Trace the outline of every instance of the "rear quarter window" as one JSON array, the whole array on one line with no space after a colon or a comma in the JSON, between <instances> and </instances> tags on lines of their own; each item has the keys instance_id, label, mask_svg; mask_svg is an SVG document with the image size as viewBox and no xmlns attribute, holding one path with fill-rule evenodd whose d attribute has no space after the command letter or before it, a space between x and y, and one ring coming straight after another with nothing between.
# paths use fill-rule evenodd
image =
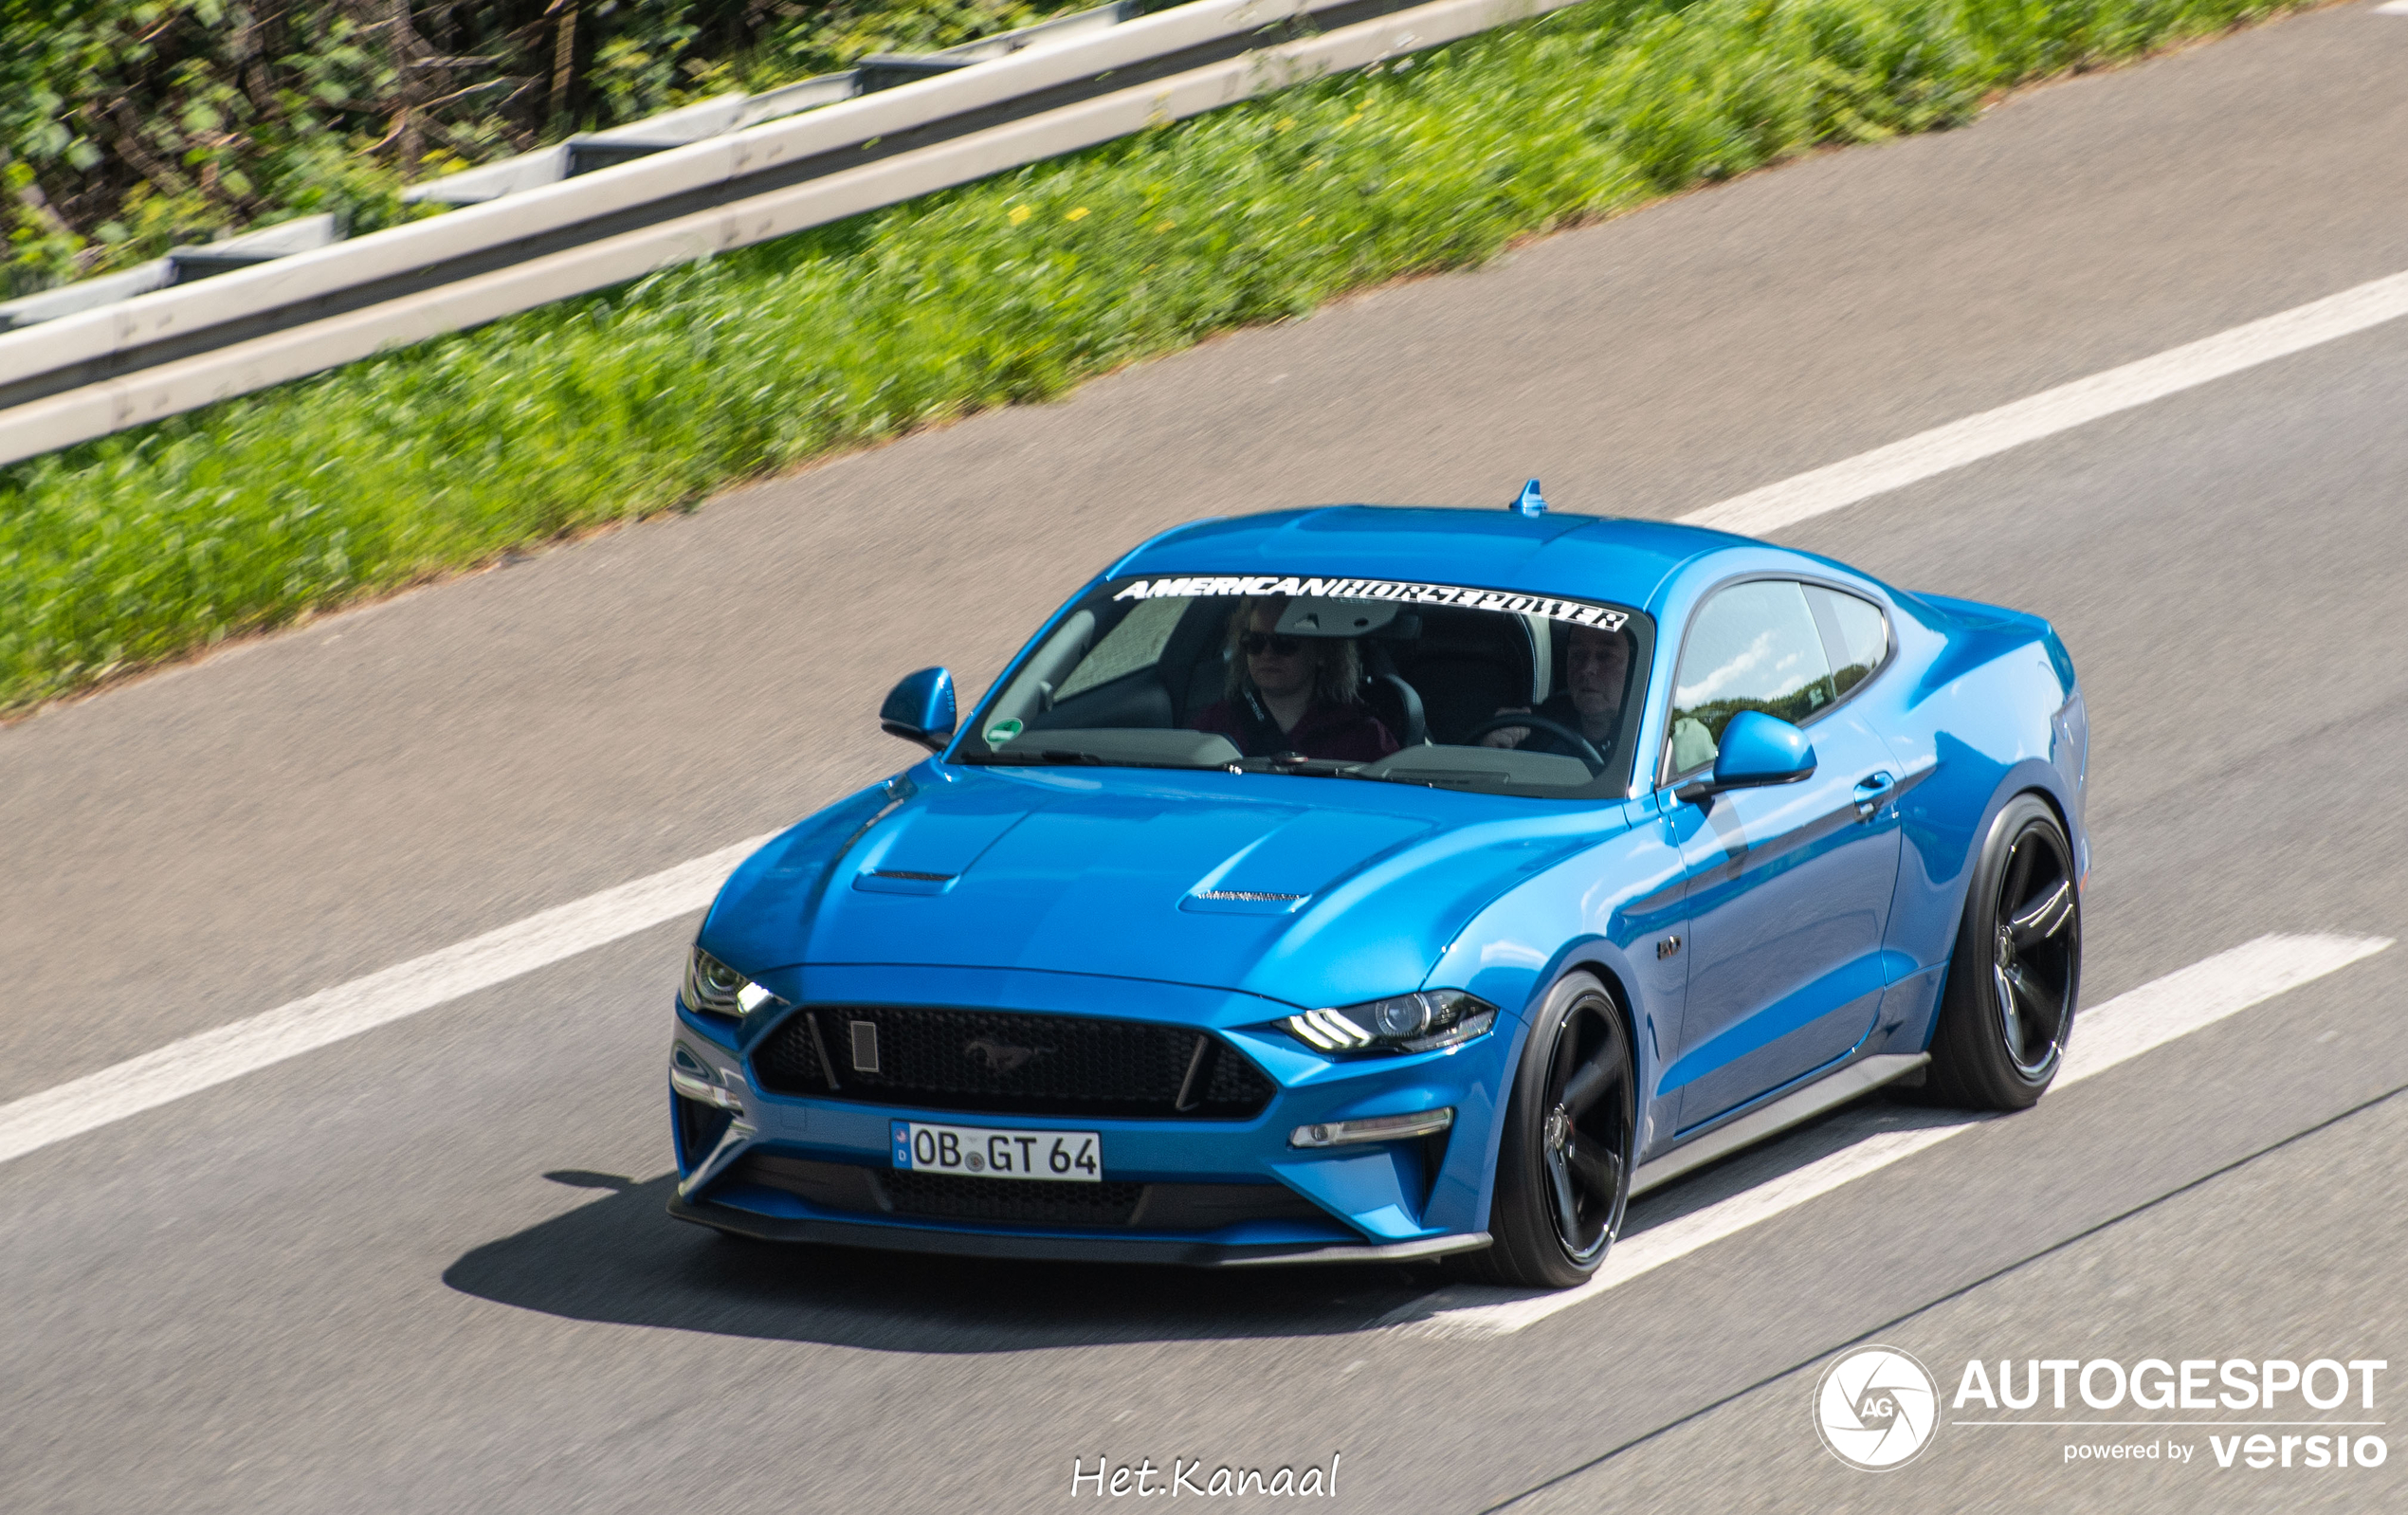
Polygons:
<instances>
[{"instance_id":1,"label":"rear quarter window","mask_svg":"<svg viewBox=\"0 0 2408 1515\"><path fill-rule=\"evenodd\" d=\"M1804 592L1830 653L1834 691L1843 696L1880 667L1889 649L1888 620L1880 607L1857 595L1817 585L1805 585Z\"/></svg>"}]
</instances>

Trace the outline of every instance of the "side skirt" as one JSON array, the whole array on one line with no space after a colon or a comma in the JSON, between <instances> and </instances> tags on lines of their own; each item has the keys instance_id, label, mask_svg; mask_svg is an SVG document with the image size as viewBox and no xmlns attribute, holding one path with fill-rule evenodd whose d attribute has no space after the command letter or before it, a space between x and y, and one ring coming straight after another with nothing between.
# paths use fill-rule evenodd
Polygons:
<instances>
[{"instance_id":1,"label":"side skirt","mask_svg":"<svg viewBox=\"0 0 2408 1515\"><path fill-rule=\"evenodd\" d=\"M1888 1054L1864 1058L1734 1122L1711 1131L1636 1169L1630 1193L1634 1196L1811 1119L1869 1091L1920 1071L1929 1061L1928 1052Z\"/></svg>"}]
</instances>

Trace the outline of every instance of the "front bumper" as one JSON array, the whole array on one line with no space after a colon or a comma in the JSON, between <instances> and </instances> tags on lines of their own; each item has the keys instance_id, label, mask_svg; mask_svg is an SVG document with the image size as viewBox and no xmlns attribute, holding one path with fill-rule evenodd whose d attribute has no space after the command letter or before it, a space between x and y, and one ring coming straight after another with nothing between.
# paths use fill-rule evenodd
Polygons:
<instances>
[{"instance_id":1,"label":"front bumper","mask_svg":"<svg viewBox=\"0 0 2408 1515\"><path fill-rule=\"evenodd\" d=\"M1513 1034L1509 1023L1457 1049L1396 1058L1329 1059L1264 1026L1293 1008L1234 993L1096 979L1049 974L856 969L810 971L812 1001L926 1004L1129 1019L1134 998L1151 1020L1213 1031L1267 1073L1276 1089L1261 1111L1244 1121L1106 1119L992 1114L772 1092L759 1087L747 1058L767 1031L677 1013L682 1061L703 1064L721 1090L708 1107L696 1103L690 1068L672 1095L682 1183L671 1212L681 1218L746 1236L965 1255L1195 1264L1405 1260L1484 1247L1497 1098ZM1092 1129L1102 1136L1106 1179L1129 1185L1255 1186L1286 1203L1211 1230L1164 1231L1138 1224L1012 1223L896 1212L877 1176L891 1173L890 1123L901 1120L1031 1130ZM1445 1136L1317 1150L1290 1148L1287 1137L1298 1125L1448 1108L1456 1114ZM831 1205L814 1184L764 1184L762 1168L859 1169L867 1199Z\"/></svg>"}]
</instances>

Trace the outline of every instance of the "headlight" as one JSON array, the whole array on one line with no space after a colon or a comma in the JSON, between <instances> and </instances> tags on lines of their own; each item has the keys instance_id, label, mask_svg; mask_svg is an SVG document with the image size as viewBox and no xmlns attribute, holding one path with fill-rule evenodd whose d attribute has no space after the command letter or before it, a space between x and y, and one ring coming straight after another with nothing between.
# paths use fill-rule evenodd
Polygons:
<instances>
[{"instance_id":1,"label":"headlight","mask_svg":"<svg viewBox=\"0 0 2408 1515\"><path fill-rule=\"evenodd\" d=\"M1420 1052L1459 1044L1487 1032L1492 1027L1497 1009L1485 1001L1459 990L1434 990L1389 997L1341 1008L1316 1010L1283 1019L1278 1025L1316 1050L1334 1053L1379 1053Z\"/></svg>"},{"instance_id":2,"label":"headlight","mask_svg":"<svg viewBox=\"0 0 2408 1515\"><path fill-rule=\"evenodd\" d=\"M680 996L684 1008L696 1013L736 1017L746 1015L777 996L697 946L691 951Z\"/></svg>"}]
</instances>

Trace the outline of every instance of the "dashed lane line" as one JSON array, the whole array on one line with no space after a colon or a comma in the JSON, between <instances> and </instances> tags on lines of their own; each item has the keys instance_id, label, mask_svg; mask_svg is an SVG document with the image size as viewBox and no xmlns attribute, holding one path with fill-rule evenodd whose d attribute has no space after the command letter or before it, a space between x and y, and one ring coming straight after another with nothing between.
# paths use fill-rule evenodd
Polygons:
<instances>
[{"instance_id":1,"label":"dashed lane line","mask_svg":"<svg viewBox=\"0 0 2408 1515\"><path fill-rule=\"evenodd\" d=\"M1420 1334L1479 1338L1510 1335L1948 1140L1985 1122L1973 1117L1910 1129L1881 1132L1775 1178L1615 1243L1596 1277L1578 1287L1541 1295L1469 1285L1443 1289L1393 1310L1380 1323ZM2076 1015L2076 1031L2052 1093L2387 948L2390 939L2323 935L2270 935L2220 953Z\"/></svg>"}]
</instances>

